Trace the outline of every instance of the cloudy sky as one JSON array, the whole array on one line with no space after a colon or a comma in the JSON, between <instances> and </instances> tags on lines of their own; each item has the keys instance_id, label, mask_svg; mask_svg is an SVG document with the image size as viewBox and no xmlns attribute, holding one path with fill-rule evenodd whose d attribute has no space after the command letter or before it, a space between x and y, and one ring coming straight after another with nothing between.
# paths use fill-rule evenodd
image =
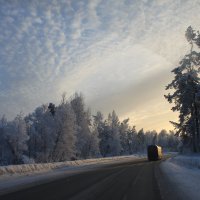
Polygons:
<instances>
[{"instance_id":1,"label":"cloudy sky","mask_svg":"<svg viewBox=\"0 0 200 200\"><path fill-rule=\"evenodd\" d=\"M93 112L100 110L105 114L115 109L121 119L129 117L132 124L135 124L137 128L154 129L159 130L163 128L170 129L169 120L176 120L177 116L170 111L170 106L163 97L165 93L165 86L172 80L171 69L177 66L179 61L190 49L184 36L186 28L190 25L195 29L200 29L200 0L69 0L0 0L0 114L5 113L10 120L18 113L22 111L26 114L32 111L39 105L50 102L58 104L62 93L66 90L68 97L75 92L83 92L86 102Z\"/></svg>"}]
</instances>

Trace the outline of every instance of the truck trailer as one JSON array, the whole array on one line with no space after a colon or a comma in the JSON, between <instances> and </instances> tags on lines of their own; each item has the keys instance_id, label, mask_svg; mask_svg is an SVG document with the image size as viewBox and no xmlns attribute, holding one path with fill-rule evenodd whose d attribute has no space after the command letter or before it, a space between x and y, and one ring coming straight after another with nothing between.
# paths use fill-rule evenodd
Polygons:
<instances>
[{"instance_id":1,"label":"truck trailer","mask_svg":"<svg viewBox=\"0 0 200 200\"><path fill-rule=\"evenodd\" d=\"M149 162L150 161L154 161L162 159L162 148L160 146L154 145L149 145L147 149L147 154Z\"/></svg>"}]
</instances>

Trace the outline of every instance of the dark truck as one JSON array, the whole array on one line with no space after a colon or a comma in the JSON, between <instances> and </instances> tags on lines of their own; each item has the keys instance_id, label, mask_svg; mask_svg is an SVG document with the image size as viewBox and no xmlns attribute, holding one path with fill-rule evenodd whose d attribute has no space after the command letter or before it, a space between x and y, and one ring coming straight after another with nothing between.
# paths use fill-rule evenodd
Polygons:
<instances>
[{"instance_id":1,"label":"dark truck","mask_svg":"<svg viewBox=\"0 0 200 200\"><path fill-rule=\"evenodd\" d=\"M154 161L162 159L162 148L160 146L154 145L149 145L147 149L147 154L149 162L150 161Z\"/></svg>"}]
</instances>

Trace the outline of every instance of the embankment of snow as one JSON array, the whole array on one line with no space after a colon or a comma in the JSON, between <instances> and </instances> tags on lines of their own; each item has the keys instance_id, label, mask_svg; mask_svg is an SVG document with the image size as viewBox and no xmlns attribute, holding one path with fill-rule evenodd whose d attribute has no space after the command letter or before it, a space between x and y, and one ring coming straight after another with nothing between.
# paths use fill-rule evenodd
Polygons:
<instances>
[{"instance_id":1,"label":"embankment of snow","mask_svg":"<svg viewBox=\"0 0 200 200\"><path fill-rule=\"evenodd\" d=\"M192 154L190 155L181 155L171 158L170 162L171 162L180 166L184 166L188 168L195 168L200 169L200 154Z\"/></svg>"},{"instance_id":2,"label":"embankment of snow","mask_svg":"<svg viewBox=\"0 0 200 200\"><path fill-rule=\"evenodd\" d=\"M200 184L200 155L178 155L178 156L168 159L168 160L161 163L161 168L164 173L167 177L170 182L170 184L176 188L176 192L180 194L181 198L179 199L184 200L189 200L187 199L194 200L199 200L200 198L199 186Z\"/></svg>"},{"instance_id":3,"label":"embankment of snow","mask_svg":"<svg viewBox=\"0 0 200 200\"><path fill-rule=\"evenodd\" d=\"M75 174L92 170L107 164L112 164L120 162L127 162L135 160L147 158L145 154L140 154L138 155L124 156L112 157L93 159L70 161L54 163L32 164L16 165L4 166L0 167L0 195L20 190L21 189L32 187L40 184L55 180Z\"/></svg>"},{"instance_id":4,"label":"embankment of snow","mask_svg":"<svg viewBox=\"0 0 200 200\"><path fill-rule=\"evenodd\" d=\"M68 161L62 162L48 163L28 164L15 165L3 166L0 167L0 176L4 175L23 174L27 174L35 172L45 171L49 171L55 169L64 167L81 166L91 165L98 164L108 164L114 161L114 162L121 161L129 161L130 159L137 158L141 158L146 156L144 155L132 155L130 156L124 156L110 157L104 158L90 159L82 160Z\"/></svg>"}]
</instances>

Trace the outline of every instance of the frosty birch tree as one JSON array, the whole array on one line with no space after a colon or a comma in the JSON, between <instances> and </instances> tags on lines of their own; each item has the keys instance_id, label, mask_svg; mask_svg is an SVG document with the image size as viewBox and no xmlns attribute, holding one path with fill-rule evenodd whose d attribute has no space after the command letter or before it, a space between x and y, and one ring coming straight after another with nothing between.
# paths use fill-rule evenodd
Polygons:
<instances>
[{"instance_id":1,"label":"frosty birch tree","mask_svg":"<svg viewBox=\"0 0 200 200\"><path fill-rule=\"evenodd\" d=\"M12 153L13 157L13 164L22 163L22 158L24 151L26 151L28 149L27 144L29 137L27 134L26 128L26 124L23 118L22 114L19 114L13 121L8 123L7 126L6 130L7 142Z\"/></svg>"},{"instance_id":2,"label":"frosty birch tree","mask_svg":"<svg viewBox=\"0 0 200 200\"><path fill-rule=\"evenodd\" d=\"M63 100L60 105L56 108L56 111L54 120L56 128L55 129L55 141L53 150L52 155L52 159L55 163L55 161L60 161L69 160L75 155L75 151L76 131L76 120L75 115L70 104L64 99Z\"/></svg>"},{"instance_id":3,"label":"frosty birch tree","mask_svg":"<svg viewBox=\"0 0 200 200\"><path fill-rule=\"evenodd\" d=\"M90 156L91 140L91 133L90 129L91 121L89 110L86 111L82 95L80 95L76 93L72 99L71 100L71 105L74 111L76 116L77 130L77 134L76 149L77 153L76 153L78 158L86 158Z\"/></svg>"},{"instance_id":4,"label":"frosty birch tree","mask_svg":"<svg viewBox=\"0 0 200 200\"><path fill-rule=\"evenodd\" d=\"M30 138L29 145L29 151L31 151L31 158L33 155L33 157L36 161L37 162L48 162L52 161L52 156L51 152L55 142L56 132L56 128L54 119L48 109L48 105L43 105L37 108L36 108L34 112L25 118L27 124L30 124L29 131Z\"/></svg>"}]
</instances>

